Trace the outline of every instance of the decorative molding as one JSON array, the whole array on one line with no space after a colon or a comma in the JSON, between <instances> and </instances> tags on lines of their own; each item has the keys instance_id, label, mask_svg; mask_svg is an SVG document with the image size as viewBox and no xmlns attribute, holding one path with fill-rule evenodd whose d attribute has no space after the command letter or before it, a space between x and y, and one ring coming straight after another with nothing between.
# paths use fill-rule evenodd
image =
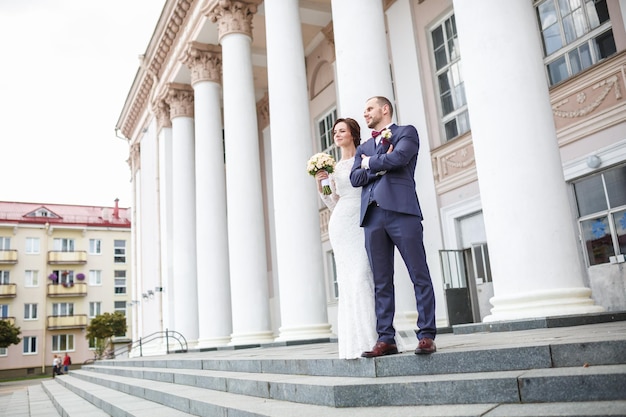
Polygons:
<instances>
[{"instance_id":1,"label":"decorative molding","mask_svg":"<svg viewBox=\"0 0 626 417\"><path fill-rule=\"evenodd\" d=\"M575 118L587 116L601 105L613 89L614 91L615 99L618 100L622 98L622 96L619 85L619 80L617 75L613 75L607 79L601 81L591 86L592 90L602 89L596 98L590 103L584 105L587 100L587 93L583 91L576 93L576 101L579 106L572 110L559 110L563 106L570 103L570 98L566 98L556 103L552 106L553 112L556 117L567 118Z\"/></svg>"},{"instance_id":2,"label":"decorative molding","mask_svg":"<svg viewBox=\"0 0 626 417\"><path fill-rule=\"evenodd\" d=\"M140 142L134 142L130 147L129 158L128 162L131 170L132 176L134 177L136 173L141 167L141 147Z\"/></svg>"},{"instance_id":3,"label":"decorative molding","mask_svg":"<svg viewBox=\"0 0 626 417\"><path fill-rule=\"evenodd\" d=\"M155 115L156 120L157 124L157 133L161 131L161 129L166 128L171 128L172 126L170 116L170 109L168 103L164 100L158 100L153 104L152 108Z\"/></svg>"},{"instance_id":4,"label":"decorative molding","mask_svg":"<svg viewBox=\"0 0 626 417\"><path fill-rule=\"evenodd\" d=\"M212 22L218 22L219 41L228 34L239 33L246 35L252 38L252 31L253 27L252 23L253 15L257 12L258 6L264 0L220 0L215 4L211 4L203 11Z\"/></svg>"},{"instance_id":5,"label":"decorative molding","mask_svg":"<svg viewBox=\"0 0 626 417\"><path fill-rule=\"evenodd\" d=\"M193 88L190 86L185 84L169 83L167 92L166 101L170 108L170 120L179 117L194 117L194 95Z\"/></svg>"},{"instance_id":6,"label":"decorative molding","mask_svg":"<svg viewBox=\"0 0 626 417\"><path fill-rule=\"evenodd\" d=\"M433 167L433 172L437 193L441 194L476 180L477 176L476 171L476 163L471 135L467 134L448 143L432 151L431 155Z\"/></svg>"},{"instance_id":7,"label":"decorative molding","mask_svg":"<svg viewBox=\"0 0 626 417\"><path fill-rule=\"evenodd\" d=\"M209 81L221 84L222 57L220 45L213 45L196 42L190 42L184 55L180 60L191 70L191 84L193 85L198 82Z\"/></svg>"},{"instance_id":8,"label":"decorative molding","mask_svg":"<svg viewBox=\"0 0 626 417\"><path fill-rule=\"evenodd\" d=\"M144 69L145 73L141 80L137 80L136 93L132 99L132 103L127 115L120 129L124 136L130 138L135 129L141 115L149 104L153 86L161 71L162 67L167 60L178 35L186 20L187 14L195 0L177 0L175 4L171 9L169 18L164 24L164 28L161 32L161 38L157 40L155 49L149 58L143 55L140 56L141 66Z\"/></svg>"},{"instance_id":9,"label":"decorative molding","mask_svg":"<svg viewBox=\"0 0 626 417\"><path fill-rule=\"evenodd\" d=\"M626 109L626 100L622 99L626 81L626 52L623 52L586 70L560 85L551 89L550 97L559 146L563 146L623 122Z\"/></svg>"},{"instance_id":10,"label":"decorative molding","mask_svg":"<svg viewBox=\"0 0 626 417\"><path fill-rule=\"evenodd\" d=\"M320 30L328 42L332 45L334 50L334 43L335 45L334 38L334 31L333 22L332 20L329 24Z\"/></svg>"},{"instance_id":11,"label":"decorative molding","mask_svg":"<svg viewBox=\"0 0 626 417\"><path fill-rule=\"evenodd\" d=\"M257 116L259 125L259 129L262 130L270 124L270 120L269 96L267 92L256 104Z\"/></svg>"}]
</instances>

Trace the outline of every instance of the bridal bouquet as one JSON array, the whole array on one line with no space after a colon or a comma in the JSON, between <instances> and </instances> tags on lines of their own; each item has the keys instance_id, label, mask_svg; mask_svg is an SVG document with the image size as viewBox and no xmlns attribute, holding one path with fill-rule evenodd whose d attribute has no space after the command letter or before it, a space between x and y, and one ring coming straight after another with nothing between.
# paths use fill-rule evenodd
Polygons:
<instances>
[{"instance_id":1,"label":"bridal bouquet","mask_svg":"<svg viewBox=\"0 0 626 417\"><path fill-rule=\"evenodd\" d=\"M307 170L310 175L315 176L316 173L321 170L325 170L329 174L333 172L336 163L334 159L331 155L324 153L317 153L311 157L307 163ZM332 192L329 179L325 179L321 181L322 191L323 195L330 195Z\"/></svg>"}]
</instances>

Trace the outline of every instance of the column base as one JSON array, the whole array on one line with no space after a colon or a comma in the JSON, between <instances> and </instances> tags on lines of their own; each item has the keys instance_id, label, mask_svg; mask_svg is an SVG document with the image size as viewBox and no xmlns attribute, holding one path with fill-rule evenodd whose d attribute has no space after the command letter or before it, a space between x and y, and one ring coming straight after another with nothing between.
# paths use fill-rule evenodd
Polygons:
<instances>
[{"instance_id":1,"label":"column base","mask_svg":"<svg viewBox=\"0 0 626 417\"><path fill-rule=\"evenodd\" d=\"M228 346L255 345L258 344L270 343L274 341L274 336L273 332L269 331L262 332L244 333L236 334L232 334L230 343L228 343Z\"/></svg>"},{"instance_id":2,"label":"column base","mask_svg":"<svg viewBox=\"0 0 626 417\"><path fill-rule=\"evenodd\" d=\"M542 317L596 313L606 311L603 307L595 305L591 297L591 289L584 287L578 288L568 288L544 290L514 295L496 296L490 299L490 303L494 306L491 310L492 314L484 318L482 322L489 322L515 320Z\"/></svg>"},{"instance_id":3,"label":"column base","mask_svg":"<svg viewBox=\"0 0 626 417\"><path fill-rule=\"evenodd\" d=\"M301 340L312 340L316 339L329 338L333 337L330 324L326 323L325 324L297 326L289 327L281 327L279 330L280 335L274 340L278 342Z\"/></svg>"},{"instance_id":4,"label":"column base","mask_svg":"<svg viewBox=\"0 0 626 417\"><path fill-rule=\"evenodd\" d=\"M197 348L202 349L218 347L227 346L231 341L231 336L225 336L223 337L203 338L198 340Z\"/></svg>"},{"instance_id":5,"label":"column base","mask_svg":"<svg viewBox=\"0 0 626 417\"><path fill-rule=\"evenodd\" d=\"M418 311L406 311L398 312L397 310L394 319L394 328L398 331L410 331L414 332L417 328Z\"/></svg>"}]
</instances>

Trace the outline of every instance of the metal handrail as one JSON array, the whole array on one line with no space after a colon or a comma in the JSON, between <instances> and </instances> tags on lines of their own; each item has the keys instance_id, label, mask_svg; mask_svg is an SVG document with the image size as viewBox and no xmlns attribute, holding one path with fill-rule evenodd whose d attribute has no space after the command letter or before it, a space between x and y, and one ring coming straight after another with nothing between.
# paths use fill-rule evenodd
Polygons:
<instances>
[{"instance_id":1,"label":"metal handrail","mask_svg":"<svg viewBox=\"0 0 626 417\"><path fill-rule=\"evenodd\" d=\"M96 360L101 359L113 359L118 355L122 353L129 353L136 348L139 347L139 356L143 358L143 346L148 343L158 340L166 339L166 353L170 355L169 339L174 339L180 346L180 350L174 350L173 353L184 353L188 351L188 345L185 337L179 332L167 329L164 331L158 331L144 337L141 337L137 340L129 344L116 349L110 352L106 352L100 357L95 357L94 359L90 359L84 362L85 364L92 363Z\"/></svg>"}]
</instances>

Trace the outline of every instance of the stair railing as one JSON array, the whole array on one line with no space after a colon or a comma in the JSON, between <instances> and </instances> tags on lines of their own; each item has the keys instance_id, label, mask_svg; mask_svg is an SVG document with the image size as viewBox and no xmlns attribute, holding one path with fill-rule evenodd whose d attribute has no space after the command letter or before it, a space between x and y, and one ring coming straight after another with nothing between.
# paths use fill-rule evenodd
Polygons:
<instances>
[{"instance_id":1,"label":"stair railing","mask_svg":"<svg viewBox=\"0 0 626 417\"><path fill-rule=\"evenodd\" d=\"M165 339L166 353L170 355L170 340L173 339L181 348L173 351L173 353L184 353L188 351L188 345L185 337L179 332L167 329L164 331L158 331L144 337L141 337L137 340L124 346L122 346L112 351L106 351L100 356L96 355L93 359L88 360L84 362L85 364L92 363L96 360L107 359L113 359L120 354L129 353L135 349L139 348L139 356L143 358L143 347L152 342Z\"/></svg>"}]
</instances>

